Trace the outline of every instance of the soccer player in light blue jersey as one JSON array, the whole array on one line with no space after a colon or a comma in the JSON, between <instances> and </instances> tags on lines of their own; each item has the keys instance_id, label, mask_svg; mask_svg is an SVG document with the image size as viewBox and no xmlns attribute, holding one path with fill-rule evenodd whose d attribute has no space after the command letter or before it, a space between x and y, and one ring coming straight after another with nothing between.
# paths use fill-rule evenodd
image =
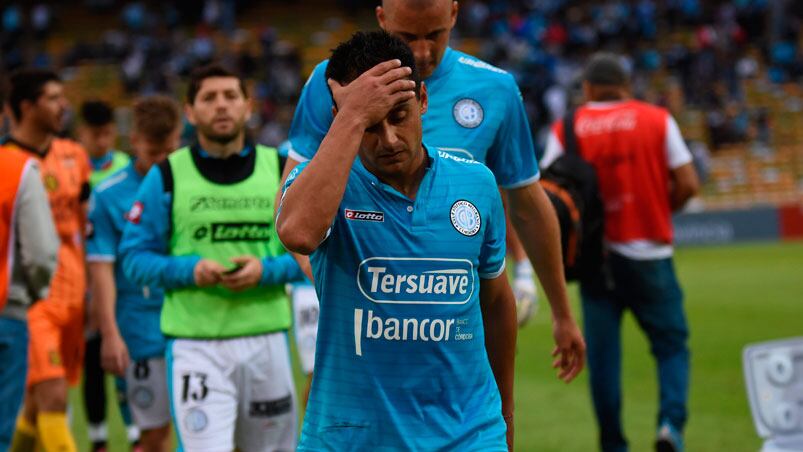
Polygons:
<instances>
[{"instance_id":1,"label":"soccer player in light blue jersey","mask_svg":"<svg viewBox=\"0 0 803 452\"><path fill-rule=\"evenodd\" d=\"M314 280L321 303L314 377L298 450L466 450L503 451L512 446L513 404L512 397L516 328L515 301L505 273L505 223L503 207L493 175L483 164L423 145L421 117L427 110L427 92L417 73L412 53L402 40L381 32L358 33L335 49L326 73L336 104L333 123L314 158L294 169L287 178L277 222L278 235L288 249L311 257Z\"/></svg>"},{"instance_id":2,"label":"soccer player in light blue jersey","mask_svg":"<svg viewBox=\"0 0 803 452\"><path fill-rule=\"evenodd\" d=\"M557 219L547 197L538 183L539 174L531 134L518 88L512 75L471 56L448 47L450 33L456 21L458 8L457 2L446 0L384 0L375 12L381 28L405 41L411 48L429 94L429 109L423 117L423 134L427 144L455 155L483 162L490 168L508 203L511 222L515 229L507 229L510 237L517 232L526 253L533 265L551 306L557 351L563 361L576 363L579 370L584 364L585 344L569 308L561 256ZM333 120L331 100L324 75L328 64L325 60L316 67L301 94L289 135L290 148L285 177L294 166L313 157ZM533 300L535 292L532 270L522 252L516 253L517 246L512 246L513 253L521 263L514 271L514 288L521 301L521 321L525 322L530 312L527 300Z\"/></svg>"},{"instance_id":3,"label":"soccer player in light blue jersey","mask_svg":"<svg viewBox=\"0 0 803 452\"><path fill-rule=\"evenodd\" d=\"M136 426L141 430L140 445L145 452L169 450L170 418L164 355L166 342L160 330L160 314L163 301L163 291L157 287L143 287L132 282L124 275L118 253L127 214L134 202L140 183L151 166L160 162L179 145L181 118L178 103L162 95L140 99L133 108L133 127L131 141L136 159L96 187L91 198L89 218L92 228L87 244L87 259L89 266L93 304L101 333L101 363L105 370L125 379L127 398Z\"/></svg>"}]
</instances>

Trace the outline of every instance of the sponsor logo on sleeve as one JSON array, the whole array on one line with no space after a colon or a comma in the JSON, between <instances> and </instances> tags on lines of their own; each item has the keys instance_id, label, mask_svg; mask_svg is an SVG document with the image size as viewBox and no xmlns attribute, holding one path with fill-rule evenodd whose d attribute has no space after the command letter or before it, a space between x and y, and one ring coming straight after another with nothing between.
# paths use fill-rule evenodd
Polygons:
<instances>
[{"instance_id":1,"label":"sponsor logo on sleeve","mask_svg":"<svg viewBox=\"0 0 803 452\"><path fill-rule=\"evenodd\" d=\"M380 222L384 222L384 212L374 211L367 211L359 210L345 209L344 213L346 220L359 221Z\"/></svg>"},{"instance_id":2,"label":"sponsor logo on sleeve","mask_svg":"<svg viewBox=\"0 0 803 452\"><path fill-rule=\"evenodd\" d=\"M141 217L144 211L144 206L142 202L136 201L132 206L128 213L127 212L126 218L129 222L135 224L139 224L141 220Z\"/></svg>"}]
</instances>

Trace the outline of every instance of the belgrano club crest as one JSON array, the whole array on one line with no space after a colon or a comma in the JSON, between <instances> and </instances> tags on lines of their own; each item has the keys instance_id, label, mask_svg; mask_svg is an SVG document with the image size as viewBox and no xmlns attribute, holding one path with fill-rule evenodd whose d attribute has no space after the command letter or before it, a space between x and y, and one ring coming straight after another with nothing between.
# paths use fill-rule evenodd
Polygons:
<instances>
[{"instance_id":1,"label":"belgrano club crest","mask_svg":"<svg viewBox=\"0 0 803 452\"><path fill-rule=\"evenodd\" d=\"M463 235L471 237L477 234L481 226L481 217L476 207L468 201L464 200L459 200L452 205L450 213L451 222L454 228Z\"/></svg>"},{"instance_id":2,"label":"belgrano club crest","mask_svg":"<svg viewBox=\"0 0 803 452\"><path fill-rule=\"evenodd\" d=\"M464 98L455 103L453 110L453 116L457 123L463 127L468 128L476 128L481 124L484 118L484 112L482 106L475 100L468 98Z\"/></svg>"}]
</instances>

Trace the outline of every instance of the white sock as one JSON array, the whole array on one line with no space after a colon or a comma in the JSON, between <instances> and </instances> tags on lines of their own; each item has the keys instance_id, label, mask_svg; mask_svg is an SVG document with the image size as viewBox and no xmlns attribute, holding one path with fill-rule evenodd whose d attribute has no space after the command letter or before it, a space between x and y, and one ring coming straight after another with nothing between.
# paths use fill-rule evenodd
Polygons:
<instances>
[{"instance_id":1,"label":"white sock","mask_svg":"<svg viewBox=\"0 0 803 452\"><path fill-rule=\"evenodd\" d=\"M90 442L106 442L108 439L108 435L107 426L105 422L98 424L88 424L88 435Z\"/></svg>"},{"instance_id":2,"label":"white sock","mask_svg":"<svg viewBox=\"0 0 803 452\"><path fill-rule=\"evenodd\" d=\"M127 428L127 435L129 443L133 443L139 440L140 436L140 432L137 426L135 425L129 425Z\"/></svg>"}]
</instances>

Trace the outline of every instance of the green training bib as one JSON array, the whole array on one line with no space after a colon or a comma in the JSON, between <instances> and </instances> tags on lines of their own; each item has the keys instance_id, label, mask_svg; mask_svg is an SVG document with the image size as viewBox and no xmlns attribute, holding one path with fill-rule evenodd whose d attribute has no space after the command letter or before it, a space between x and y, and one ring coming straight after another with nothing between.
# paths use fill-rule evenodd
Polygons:
<instances>
[{"instance_id":1,"label":"green training bib","mask_svg":"<svg viewBox=\"0 0 803 452\"><path fill-rule=\"evenodd\" d=\"M126 153L119 151L112 151L112 159L108 167L92 172L89 179L90 187L93 188L109 176L127 166L131 158Z\"/></svg>"},{"instance_id":2,"label":"green training bib","mask_svg":"<svg viewBox=\"0 0 803 452\"><path fill-rule=\"evenodd\" d=\"M285 252L276 233L273 220L275 195L279 187L278 155L275 149L257 145L254 171L248 178L234 184L219 184L208 180L197 169L189 148L179 149L168 158L173 175L172 233L169 242L170 254L174 256L196 255L216 261L228 268L232 268L231 257L249 255L261 258L279 256ZM167 291L161 317L161 329L167 336L194 338L227 338L263 334L288 329L291 323L291 312L283 285L258 286L241 292L234 292L220 286L208 288L193 287Z\"/></svg>"}]
</instances>

